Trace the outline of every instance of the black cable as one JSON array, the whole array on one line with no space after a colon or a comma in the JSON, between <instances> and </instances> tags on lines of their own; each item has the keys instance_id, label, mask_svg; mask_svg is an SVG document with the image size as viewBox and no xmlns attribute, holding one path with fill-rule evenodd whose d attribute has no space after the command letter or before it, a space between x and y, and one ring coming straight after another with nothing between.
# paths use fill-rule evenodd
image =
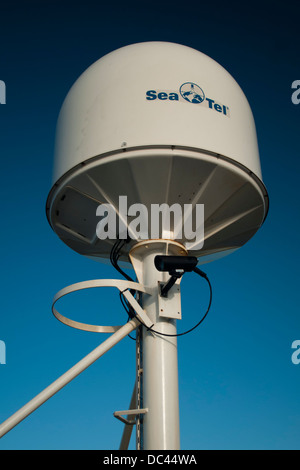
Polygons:
<instances>
[{"instance_id":1,"label":"black cable","mask_svg":"<svg viewBox=\"0 0 300 470\"><path fill-rule=\"evenodd\" d=\"M114 268L124 277L129 281L134 282L132 278L123 271L118 264L118 261L121 255L121 251L124 246L127 242L126 238L123 240L117 240L112 249L110 255L110 260Z\"/></svg>"},{"instance_id":2,"label":"black cable","mask_svg":"<svg viewBox=\"0 0 300 470\"><path fill-rule=\"evenodd\" d=\"M207 315L210 309L212 301L212 287L210 282L206 274L202 271L195 267L194 271L206 280L209 286L210 294L210 298L208 307L205 314L197 324L188 330L184 332L176 334L168 334L159 332L150 327L148 328L136 315L135 318L148 330L146 331L151 331L156 334L163 336L170 337L176 337L185 335L193 331L194 330L203 322ZM120 292L121 296L122 295L124 293ZM198 272L200 270L201 274Z\"/></svg>"},{"instance_id":3,"label":"black cable","mask_svg":"<svg viewBox=\"0 0 300 470\"><path fill-rule=\"evenodd\" d=\"M134 282L132 278L123 271L118 264L118 261L121 255L121 251L124 246L128 241L128 239L122 240L117 240L114 245L110 253L110 260L113 267L124 277L129 281ZM131 305L127 301L124 297L120 291L120 299L123 306L125 310L128 315L128 320L135 317L135 312ZM129 338L135 341L137 339L128 334ZM135 291L131 289L130 291L134 296Z\"/></svg>"},{"instance_id":4,"label":"black cable","mask_svg":"<svg viewBox=\"0 0 300 470\"><path fill-rule=\"evenodd\" d=\"M137 317L135 312L132 306L128 303L127 299L123 295L124 291L120 291L119 296L122 304L125 310L128 315L128 319L136 318L147 330L159 335L169 337L177 337L185 335L191 332L197 328L204 320L209 312L211 306L212 300L212 287L209 279L205 273L198 268L196 266L193 271L199 275L207 281L209 287L210 293L210 298L209 302L208 307L204 315L198 323L191 328L181 333L173 334L168 334L159 332L150 327L149 328ZM134 282L132 278L123 271L118 264L118 261L121 255L121 251L124 246L128 240L124 239L125 240L117 240L112 249L110 255L110 260L113 266L121 274L129 281ZM134 295L137 292L131 288L130 292ZM128 335L131 339L136 340L129 335Z\"/></svg>"}]
</instances>

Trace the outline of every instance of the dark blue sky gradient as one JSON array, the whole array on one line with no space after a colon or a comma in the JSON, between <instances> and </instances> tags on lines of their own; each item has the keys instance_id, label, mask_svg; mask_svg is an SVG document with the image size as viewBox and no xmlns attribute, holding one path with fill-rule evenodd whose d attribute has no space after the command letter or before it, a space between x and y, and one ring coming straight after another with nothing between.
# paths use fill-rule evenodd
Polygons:
<instances>
[{"instance_id":1,"label":"dark blue sky gradient","mask_svg":"<svg viewBox=\"0 0 300 470\"><path fill-rule=\"evenodd\" d=\"M51 315L51 302L55 293L63 287L82 280L119 277L113 268L83 258L66 247L52 231L46 219L45 204L51 185L56 120L63 100L73 83L86 68L105 54L128 44L153 40L177 42L200 50L217 61L231 73L246 94L255 118L264 180L270 196L270 212L263 227L248 244L232 255L204 267L213 285L214 296L211 312L201 327L186 337L179 338L179 382L182 449L300 449L300 365L291 363L292 342L300 338L299 303L299 209L300 107L291 102L291 83L300 78L299 41L299 2L191 2L179 4L175 2L118 2L30 1L1 4L0 53L0 79L6 82L8 104L0 106L1 210L1 292L0 337L7 346L7 363L0 365L0 423L8 417L99 344L107 336L77 331L60 324ZM12 431L0 440L0 449L118 449L123 425L113 417L113 411L128 408L135 377L135 343L128 337ZM67 298L62 313L80 321L118 324L127 320L117 297L108 289ZM187 275L182 284L183 319L178 328L180 332L193 325L204 313L208 300L207 287L195 276Z\"/></svg>"}]
</instances>

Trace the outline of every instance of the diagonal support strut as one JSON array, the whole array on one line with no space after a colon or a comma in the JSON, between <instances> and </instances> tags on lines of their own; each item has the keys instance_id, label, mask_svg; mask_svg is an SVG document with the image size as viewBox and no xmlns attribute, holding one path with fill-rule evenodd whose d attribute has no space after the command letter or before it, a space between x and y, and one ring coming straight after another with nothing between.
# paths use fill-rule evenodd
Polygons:
<instances>
[{"instance_id":1,"label":"diagonal support strut","mask_svg":"<svg viewBox=\"0 0 300 470\"><path fill-rule=\"evenodd\" d=\"M125 337L139 326L139 321L134 318L123 326L81 360L35 397L0 425L0 438L8 432L55 394L103 355Z\"/></svg>"}]
</instances>

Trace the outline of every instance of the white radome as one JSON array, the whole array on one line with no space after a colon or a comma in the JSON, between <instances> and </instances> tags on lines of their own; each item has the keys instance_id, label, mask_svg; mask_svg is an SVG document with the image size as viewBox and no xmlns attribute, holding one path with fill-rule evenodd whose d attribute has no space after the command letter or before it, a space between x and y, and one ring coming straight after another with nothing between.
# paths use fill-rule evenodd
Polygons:
<instances>
[{"instance_id":1,"label":"white radome","mask_svg":"<svg viewBox=\"0 0 300 470\"><path fill-rule=\"evenodd\" d=\"M123 47L98 60L83 73L71 88L62 106L58 120L53 185L47 200L47 217L53 229L64 242L78 253L103 261L108 258L114 241L98 239L96 232L98 218L95 211L100 204L108 203L118 207L119 196L127 196L128 204L143 203L150 210L150 204L157 204L204 204L204 246L200 251L190 251L202 263L230 253L245 244L262 225L268 210L268 196L262 179L255 124L249 104L239 85L223 67L203 53L182 45L164 42L147 42ZM122 260L127 261L129 251L136 241L132 240L123 250ZM168 237L162 226L160 238ZM187 239L174 239L186 246Z\"/></svg>"}]
</instances>

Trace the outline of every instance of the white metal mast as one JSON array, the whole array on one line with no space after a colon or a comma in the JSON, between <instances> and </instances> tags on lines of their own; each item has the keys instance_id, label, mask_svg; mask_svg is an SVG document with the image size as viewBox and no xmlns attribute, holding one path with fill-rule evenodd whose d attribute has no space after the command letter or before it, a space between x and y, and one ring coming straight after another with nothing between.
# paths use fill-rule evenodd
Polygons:
<instances>
[{"instance_id":1,"label":"white metal mast","mask_svg":"<svg viewBox=\"0 0 300 470\"><path fill-rule=\"evenodd\" d=\"M174 291L178 292L179 287L177 283L169 292L169 298L163 304L160 295L160 283L165 283L167 274L159 272L156 268L154 262L155 255L166 255L166 242L149 241L140 243L135 247L131 256L133 264L138 256L141 265L137 268L139 281L152 291L152 295L142 294L142 306L151 322L155 325L154 329L162 334L155 334L143 327L140 340L142 344L142 407L148 409L147 413L142 416L142 441L144 450L157 449L180 449L179 428L178 370L177 353L177 340L176 315L180 320L181 314L180 295L174 295ZM173 253L183 253L183 248L178 244L173 244ZM174 335L176 336L164 336L162 335Z\"/></svg>"}]
</instances>

